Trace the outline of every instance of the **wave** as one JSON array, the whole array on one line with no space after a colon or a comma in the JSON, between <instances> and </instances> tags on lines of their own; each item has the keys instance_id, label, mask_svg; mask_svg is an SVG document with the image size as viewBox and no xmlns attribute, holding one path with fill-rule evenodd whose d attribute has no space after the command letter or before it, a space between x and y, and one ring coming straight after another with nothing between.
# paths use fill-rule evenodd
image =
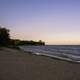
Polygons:
<instances>
[{"instance_id":1,"label":"wave","mask_svg":"<svg viewBox=\"0 0 80 80\"><path fill-rule=\"evenodd\" d=\"M53 49L48 47L46 51L45 48L46 47L40 46L36 46L38 47L34 46L33 47L31 46L26 47L28 46L19 46L20 49L25 51L28 52L26 51L32 52L32 54L40 55L47 56L59 59L68 61L80 63L80 58L79 53L76 52L79 52L71 49L70 51L69 49L65 50L64 47L62 50L61 47L59 51L59 48L58 50L56 46L56 50L53 46ZM51 49L52 49L52 50L51 51ZM72 53L74 54L71 54ZM77 54L78 54L78 55L77 56Z\"/></svg>"}]
</instances>

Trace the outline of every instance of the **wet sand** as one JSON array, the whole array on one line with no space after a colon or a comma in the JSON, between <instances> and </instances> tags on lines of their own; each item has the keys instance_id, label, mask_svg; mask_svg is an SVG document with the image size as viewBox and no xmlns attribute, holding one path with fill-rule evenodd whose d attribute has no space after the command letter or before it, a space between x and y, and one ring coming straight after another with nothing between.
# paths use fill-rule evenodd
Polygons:
<instances>
[{"instance_id":1,"label":"wet sand","mask_svg":"<svg viewBox=\"0 0 80 80\"><path fill-rule=\"evenodd\" d=\"M80 64L73 63L65 61L55 59L49 58L51 57L40 56L34 55L30 53L27 52L27 53L20 50L11 49L7 48L4 48L0 49L0 80L80 80Z\"/></svg>"}]
</instances>

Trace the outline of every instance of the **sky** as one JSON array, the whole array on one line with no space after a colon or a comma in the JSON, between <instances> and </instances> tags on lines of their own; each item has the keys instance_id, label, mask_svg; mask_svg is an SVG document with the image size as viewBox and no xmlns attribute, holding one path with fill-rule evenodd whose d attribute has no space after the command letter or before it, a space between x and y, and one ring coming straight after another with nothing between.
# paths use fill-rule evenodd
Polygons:
<instances>
[{"instance_id":1,"label":"sky","mask_svg":"<svg viewBox=\"0 0 80 80\"><path fill-rule=\"evenodd\" d=\"M15 39L28 40L42 40L46 42L46 44L59 45L59 44L62 45L68 44L72 45L76 44L80 44L80 0L0 0L0 26L6 27L6 28L10 29L10 34L11 38Z\"/></svg>"}]
</instances>

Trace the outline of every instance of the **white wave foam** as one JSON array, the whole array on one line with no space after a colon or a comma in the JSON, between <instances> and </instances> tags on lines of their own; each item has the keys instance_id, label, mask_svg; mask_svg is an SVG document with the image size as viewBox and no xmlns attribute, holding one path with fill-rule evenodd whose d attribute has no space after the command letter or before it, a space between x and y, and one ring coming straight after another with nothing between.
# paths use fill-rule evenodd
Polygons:
<instances>
[{"instance_id":1,"label":"white wave foam","mask_svg":"<svg viewBox=\"0 0 80 80\"><path fill-rule=\"evenodd\" d=\"M67 54L64 52L65 53L61 53L57 51L56 52L54 51L55 52L45 51L45 50L40 48L39 46L39 48L35 47L29 47L23 46L19 46L19 48L25 51L29 51L34 53L32 54L41 55L42 55L56 58L69 61L76 62L80 63L80 56L77 56L73 54Z\"/></svg>"}]
</instances>

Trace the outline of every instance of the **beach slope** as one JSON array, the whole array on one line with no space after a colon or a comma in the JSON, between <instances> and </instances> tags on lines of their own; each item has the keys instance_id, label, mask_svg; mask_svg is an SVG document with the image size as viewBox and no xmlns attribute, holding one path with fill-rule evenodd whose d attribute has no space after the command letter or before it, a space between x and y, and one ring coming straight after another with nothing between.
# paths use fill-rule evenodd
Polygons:
<instances>
[{"instance_id":1,"label":"beach slope","mask_svg":"<svg viewBox=\"0 0 80 80\"><path fill-rule=\"evenodd\" d=\"M18 50L7 48L1 48L0 51L0 80L80 80L80 64L72 63L65 61L55 59L49 58L51 57L40 56L34 55L28 52L24 52L20 50Z\"/></svg>"}]
</instances>

